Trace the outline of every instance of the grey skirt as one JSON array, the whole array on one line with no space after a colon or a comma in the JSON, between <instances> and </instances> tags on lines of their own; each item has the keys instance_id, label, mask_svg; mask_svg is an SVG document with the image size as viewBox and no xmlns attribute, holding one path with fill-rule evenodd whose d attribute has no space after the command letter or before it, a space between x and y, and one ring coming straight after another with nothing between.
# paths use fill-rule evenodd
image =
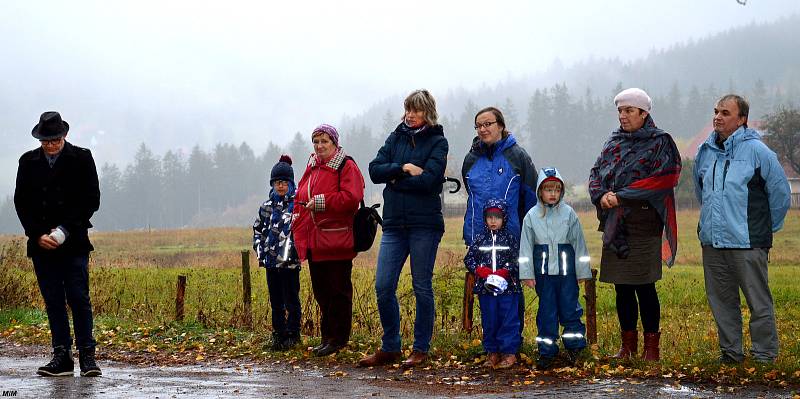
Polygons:
<instances>
[{"instance_id":1,"label":"grey skirt","mask_svg":"<svg viewBox=\"0 0 800 399\"><path fill-rule=\"evenodd\" d=\"M660 236L628 237L628 244L630 248L630 255L625 259L619 259L614 251L604 248L602 252L599 279L602 282L618 284L646 284L655 282L661 279L662 275L661 244L662 240Z\"/></svg>"}]
</instances>

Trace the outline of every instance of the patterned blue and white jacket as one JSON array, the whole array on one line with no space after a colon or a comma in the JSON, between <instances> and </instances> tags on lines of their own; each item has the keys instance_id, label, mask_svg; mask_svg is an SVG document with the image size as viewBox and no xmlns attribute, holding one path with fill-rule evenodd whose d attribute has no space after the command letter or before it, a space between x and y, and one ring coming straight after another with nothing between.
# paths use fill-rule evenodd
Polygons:
<instances>
[{"instance_id":1,"label":"patterned blue and white jacket","mask_svg":"<svg viewBox=\"0 0 800 399\"><path fill-rule=\"evenodd\" d=\"M283 196L278 195L273 189L270 190L269 199L260 206L259 212L253 226L253 247L256 252L260 267L277 268L300 269L300 264L297 260L296 252L291 235L291 223L295 192L294 182L289 182L289 191ZM282 261L278 259L291 259L287 261Z\"/></svg>"}]
</instances>

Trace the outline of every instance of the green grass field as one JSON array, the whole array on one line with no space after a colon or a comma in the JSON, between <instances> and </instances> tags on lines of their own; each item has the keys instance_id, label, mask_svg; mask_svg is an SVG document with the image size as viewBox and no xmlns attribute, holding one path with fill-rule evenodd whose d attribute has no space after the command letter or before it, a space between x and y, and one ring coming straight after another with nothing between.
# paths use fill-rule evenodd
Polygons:
<instances>
[{"instance_id":1,"label":"green grass field","mask_svg":"<svg viewBox=\"0 0 800 399\"><path fill-rule=\"evenodd\" d=\"M142 232L94 233L91 238L96 248L90 262L92 299L97 321L96 332L101 346L180 353L199 346L206 354L218 350L232 356L264 354L261 349L269 334L269 309L264 270L257 267L252 255L250 265L253 284L253 327L245 328L242 297L241 251L250 249L251 231L250 227ZM679 250L676 266L664 271L664 278L657 284L662 308L662 361L658 366L668 370L694 371L711 379L720 368L713 363L718 354L715 326L706 301L699 244L696 239L697 211L679 212ZM776 306L781 353L776 365L764 368L744 366L743 376L755 373L758 381L787 380L795 384L800 381L800 330L795 321L799 320L800 276L800 211L794 210L788 215L784 229L777 235L770 256L770 283ZM460 238L461 220L449 219L437 260L434 283L437 312L433 356L469 358L479 353L480 310L475 306L476 331L470 335L462 331L460 319L465 269L462 262L464 247ZM3 337L23 342L48 343L49 339L42 303L30 262L24 255L24 246L20 237L2 236L3 254L0 270L0 331ZM374 248L356 258L353 272L354 302L353 355L342 360L353 360L378 344L381 332L374 292L374 268L378 244ZM619 344L613 285L597 283L598 343L586 367L601 372L596 366L608 362L603 356L615 352ZM308 271L304 268L301 274L301 301L303 305L303 332L310 344L319 335L317 308L312 296ZM413 334L414 301L407 267L402 275L398 291L400 302L404 345L410 345ZM524 351L528 357L534 357L535 316L538 303L532 290L526 290L527 307ZM599 263L600 237L593 214L585 213L581 218L594 265ZM187 275L186 316L183 322L174 322L177 275ZM208 340L222 335L229 344L223 347ZM742 298L746 327L747 309ZM651 366L636 363L636 367L646 369Z\"/></svg>"}]
</instances>

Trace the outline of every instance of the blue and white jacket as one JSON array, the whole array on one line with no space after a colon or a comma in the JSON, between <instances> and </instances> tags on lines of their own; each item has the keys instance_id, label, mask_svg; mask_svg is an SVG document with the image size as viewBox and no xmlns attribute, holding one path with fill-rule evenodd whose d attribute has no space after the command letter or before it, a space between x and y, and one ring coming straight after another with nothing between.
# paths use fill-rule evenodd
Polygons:
<instances>
[{"instance_id":1,"label":"blue and white jacket","mask_svg":"<svg viewBox=\"0 0 800 399\"><path fill-rule=\"evenodd\" d=\"M546 205L540 200L526 215L523 222L520 245L519 276L521 280L534 279L539 276L550 275L575 276L576 280L592 278L589 254L580 222L574 210L567 204L563 202L564 191L562 189L562 199L554 205ZM555 168L544 168L539 172L537 191L546 178L554 177L563 183L563 179Z\"/></svg>"},{"instance_id":2,"label":"blue and white jacket","mask_svg":"<svg viewBox=\"0 0 800 399\"><path fill-rule=\"evenodd\" d=\"M515 237L519 237L522 218L536 203L535 185L536 169L528 153L518 145L512 133L488 148L479 138L475 137L470 151L465 157L462 167L462 180L468 193L467 207L464 219L463 238L466 245L471 245L484 228L482 209L487 200L494 198L504 199L508 205L508 230Z\"/></svg>"},{"instance_id":3,"label":"blue and white jacket","mask_svg":"<svg viewBox=\"0 0 800 399\"><path fill-rule=\"evenodd\" d=\"M522 288L519 282L518 271L519 244L516 238L505 228L508 220L507 205L504 200L489 199L480 214L485 218L486 211L490 208L499 208L503 214L503 226L497 231L492 231L484 224L482 231L469 247L464 259L465 267L474 274L479 266L493 267L492 255L494 253L494 265L496 270L505 269L507 276L508 288L501 294L512 294L521 292ZM493 294L485 286L486 279L476 276L472 293L482 295L489 295ZM493 247L507 247L502 249L495 248L493 253Z\"/></svg>"},{"instance_id":4,"label":"blue and white jacket","mask_svg":"<svg viewBox=\"0 0 800 399\"><path fill-rule=\"evenodd\" d=\"M273 189L270 190L269 199L260 206L258 215L253 226L253 247L256 252L260 267L273 268L299 269L300 265L291 235L291 222L296 188L294 182L290 181L288 193L283 196L278 195ZM280 262L278 259L279 257L291 260Z\"/></svg>"},{"instance_id":5,"label":"blue and white jacket","mask_svg":"<svg viewBox=\"0 0 800 399\"><path fill-rule=\"evenodd\" d=\"M788 181L775 153L762 142L759 133L752 129L740 127L722 143L722 149L716 143L717 133L713 131L699 148L695 160L693 175L696 195L701 204L698 234L701 244L721 248L772 248L773 234L782 228L786 214L790 206L790 189Z\"/></svg>"}]
</instances>

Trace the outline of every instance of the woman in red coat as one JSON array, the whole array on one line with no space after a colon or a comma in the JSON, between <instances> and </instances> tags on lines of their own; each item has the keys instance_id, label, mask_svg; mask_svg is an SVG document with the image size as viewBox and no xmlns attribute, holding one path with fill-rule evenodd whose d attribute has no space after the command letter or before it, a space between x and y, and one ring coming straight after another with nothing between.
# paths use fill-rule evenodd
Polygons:
<instances>
[{"instance_id":1,"label":"woman in red coat","mask_svg":"<svg viewBox=\"0 0 800 399\"><path fill-rule=\"evenodd\" d=\"M321 344L313 349L315 355L324 356L334 353L348 344L352 323L352 284L351 279L352 261L356 254L353 248L353 218L363 197L364 179L354 160L346 155L339 145L339 134L333 126L323 124L314 129L312 136L314 152L298 185L293 216L292 229L296 249L301 260L308 260L313 292L321 311Z\"/></svg>"}]
</instances>

